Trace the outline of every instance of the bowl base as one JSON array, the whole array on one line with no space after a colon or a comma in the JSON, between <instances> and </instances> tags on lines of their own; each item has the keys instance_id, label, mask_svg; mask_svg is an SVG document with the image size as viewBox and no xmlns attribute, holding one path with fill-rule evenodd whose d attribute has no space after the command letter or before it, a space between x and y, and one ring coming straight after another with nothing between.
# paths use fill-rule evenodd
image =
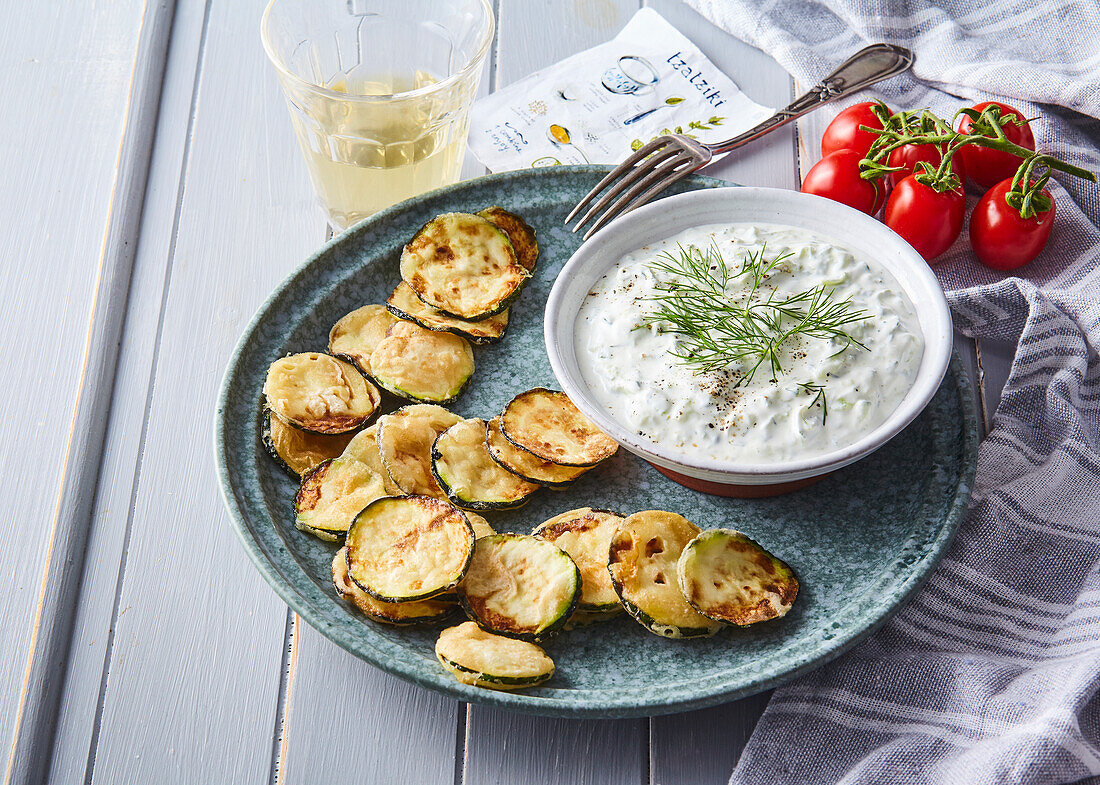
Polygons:
<instances>
[{"instance_id":1,"label":"bowl base","mask_svg":"<svg viewBox=\"0 0 1100 785\"><path fill-rule=\"evenodd\" d=\"M763 498L781 495L807 487L830 475L832 472L792 481L771 484L751 485L728 484L715 482L687 476L651 463L654 468L673 481L690 489L713 495L732 498Z\"/></svg>"}]
</instances>

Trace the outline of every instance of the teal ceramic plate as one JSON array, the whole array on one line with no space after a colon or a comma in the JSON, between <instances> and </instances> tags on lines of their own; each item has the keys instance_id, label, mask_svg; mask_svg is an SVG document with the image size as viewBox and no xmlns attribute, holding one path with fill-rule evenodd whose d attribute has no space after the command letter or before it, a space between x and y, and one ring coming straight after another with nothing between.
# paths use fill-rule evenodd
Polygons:
<instances>
[{"instance_id":1,"label":"teal ceramic plate","mask_svg":"<svg viewBox=\"0 0 1100 785\"><path fill-rule=\"evenodd\" d=\"M276 290L250 323L227 370L216 416L216 450L222 488L234 525L252 560L278 593L301 617L342 647L394 675L460 699L544 715L620 717L674 712L719 703L770 688L831 660L884 622L923 582L948 545L967 506L976 452L976 419L972 394L956 359L936 397L917 420L878 452L802 491L771 499L733 500L685 490L624 450L565 492L540 491L524 509L485 515L498 530L527 532L553 514L586 505L629 513L650 508L677 511L704 528L723 526L741 529L793 566L801 582L800 596L788 617L748 629L725 629L709 640L671 641L651 634L627 617L562 633L544 645L558 666L555 678L540 688L504 694L458 684L435 660L433 646L440 627L394 628L369 622L335 596L328 571L335 547L294 529L291 501L297 486L266 454L260 439L260 398L267 365L285 353L325 349L329 328L343 314L365 303L383 302L398 282L399 250L421 225L440 212L471 211L498 203L521 215L537 230L542 253L535 276L513 308L507 334L499 345L475 348L477 368L472 384L452 408L462 415L490 418L516 393L535 386L556 387L542 339L542 311L555 276L580 242L562 226L565 214L606 170L598 167L557 167L489 176L430 193L385 211L329 242ZM697 176L679 190L726 185Z\"/></svg>"}]
</instances>

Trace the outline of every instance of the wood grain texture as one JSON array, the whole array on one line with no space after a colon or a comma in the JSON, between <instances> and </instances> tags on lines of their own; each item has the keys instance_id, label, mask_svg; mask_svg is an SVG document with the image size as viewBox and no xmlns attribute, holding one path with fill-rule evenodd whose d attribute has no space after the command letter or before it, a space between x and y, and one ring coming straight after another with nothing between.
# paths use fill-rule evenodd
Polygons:
<instances>
[{"instance_id":1,"label":"wood grain texture","mask_svg":"<svg viewBox=\"0 0 1100 785\"><path fill-rule=\"evenodd\" d=\"M155 136L155 153L151 163L143 217L120 352L91 532L88 540L73 637L52 758L51 782L84 782L95 743L99 704L104 683L111 632L129 527L129 515L144 431L144 413L150 390L153 357L184 156L205 8L205 0L182 0L177 5L172 31L171 51L165 75Z\"/></svg>"},{"instance_id":2,"label":"wood grain texture","mask_svg":"<svg viewBox=\"0 0 1100 785\"><path fill-rule=\"evenodd\" d=\"M318 214L276 81L264 57L257 32L261 4L210 0L203 35L197 93L189 111L190 127L179 204L173 207L165 284L157 321L144 326L157 335L146 424L132 506L130 530L90 782L190 782L196 778L241 784L268 782L287 610L248 561L228 522L218 491L209 435L222 371L249 316L278 281L314 247L320 238Z\"/></svg>"},{"instance_id":3,"label":"wood grain texture","mask_svg":"<svg viewBox=\"0 0 1100 785\"><path fill-rule=\"evenodd\" d=\"M459 713L465 713L464 704L412 685L376 669L333 644L309 626L298 621L297 654L288 678L287 709L279 783L308 785L321 782L376 783L416 783L420 785L450 785L454 780Z\"/></svg>"},{"instance_id":4,"label":"wood grain texture","mask_svg":"<svg viewBox=\"0 0 1100 785\"><path fill-rule=\"evenodd\" d=\"M646 781L647 765L646 720L577 720L534 717L471 705L466 730L466 764L462 785L515 785L523 783L543 785L638 785Z\"/></svg>"},{"instance_id":5,"label":"wood grain texture","mask_svg":"<svg viewBox=\"0 0 1100 785\"><path fill-rule=\"evenodd\" d=\"M523 716L471 704L466 717L464 785L511 784L522 782L542 783L640 783L644 773L647 723L643 720L614 721L576 721ZM498 44L494 87L503 87L532 72L613 37L639 7L637 0L538 0L502 0L498 15Z\"/></svg>"},{"instance_id":6,"label":"wood grain texture","mask_svg":"<svg viewBox=\"0 0 1100 785\"><path fill-rule=\"evenodd\" d=\"M72 431L79 392L86 383L95 388L106 376L95 362L86 367L87 348L93 340L90 318L97 290L120 143L142 13L142 2L122 0L115 3L86 3L61 11L52 4L17 4L8 8L0 32L0 93L4 170L0 183L0 205L4 206L0 237L5 263L0 266L0 363L9 371L5 407L9 415L0 422L0 438L6 447L0 461L9 488L8 503L17 513L0 520L0 626L5 640L0 649L0 755L7 780L15 765L21 779L28 771L26 732L51 719L37 710L48 706L56 692L38 704L43 688L57 685L57 669L35 667L30 651L50 652L50 662L69 641L53 634L50 617L38 615L43 593L53 589L42 581L65 477L82 472L81 435ZM26 718L16 750L17 719ZM25 708L24 693L36 704ZM85 404L97 403L91 390Z\"/></svg>"}]
</instances>

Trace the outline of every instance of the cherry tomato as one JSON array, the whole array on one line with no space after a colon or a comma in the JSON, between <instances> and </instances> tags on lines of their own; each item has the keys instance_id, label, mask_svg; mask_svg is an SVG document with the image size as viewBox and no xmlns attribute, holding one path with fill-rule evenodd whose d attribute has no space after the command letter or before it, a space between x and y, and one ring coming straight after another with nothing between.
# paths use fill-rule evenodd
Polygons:
<instances>
[{"instance_id":1,"label":"cherry tomato","mask_svg":"<svg viewBox=\"0 0 1100 785\"><path fill-rule=\"evenodd\" d=\"M889 174L891 185L895 186L908 176L920 171L916 164L926 162L934 167L938 167L942 159L942 148L932 144L924 144L920 145L906 144L892 151L888 160L888 166L900 166L905 168ZM952 157L951 163L953 171L959 178L960 184L965 182L965 167L959 153Z\"/></svg>"},{"instance_id":2,"label":"cherry tomato","mask_svg":"<svg viewBox=\"0 0 1100 785\"><path fill-rule=\"evenodd\" d=\"M1048 240L1054 222L1056 206L1052 198L1050 209L1026 219L1021 218L1018 211L1006 203L1005 197L1011 188L1013 178L1008 178L995 185L982 196L972 213L969 230L972 247L983 264L997 270L1012 270L1029 263L1041 252ZM1045 188L1042 193L1049 197L1050 193Z\"/></svg>"},{"instance_id":3,"label":"cherry tomato","mask_svg":"<svg viewBox=\"0 0 1100 785\"><path fill-rule=\"evenodd\" d=\"M1013 177L1021 162L1021 158L1006 152L988 149L975 145L967 145L960 149L953 160L961 157L967 173L974 182L987 190L1004 179ZM979 112L988 106L995 105L1000 107L1002 117L1013 115L1024 122L1021 126L1010 121L1002 127L1006 138L1013 143L1031 150L1035 150L1035 139L1031 128L1022 112L1002 103L996 102L981 102L972 107ZM960 133L969 133L974 121L964 114L959 127Z\"/></svg>"},{"instance_id":4,"label":"cherry tomato","mask_svg":"<svg viewBox=\"0 0 1100 785\"><path fill-rule=\"evenodd\" d=\"M822 137L821 148L822 155L826 156L841 150L856 150L864 157L871 146L878 138L875 134L860 130L861 125L873 128L881 129L883 125L873 111L874 102L861 102L842 110L826 129Z\"/></svg>"},{"instance_id":5,"label":"cherry tomato","mask_svg":"<svg viewBox=\"0 0 1100 785\"><path fill-rule=\"evenodd\" d=\"M842 150L827 155L812 167L803 180L801 192L819 195L842 203L872 215L877 212L882 203L884 194L882 187L878 182L862 179L859 174L859 163L865 155L855 150Z\"/></svg>"},{"instance_id":6,"label":"cherry tomato","mask_svg":"<svg viewBox=\"0 0 1100 785\"><path fill-rule=\"evenodd\" d=\"M914 176L907 176L894 188L886 204L884 222L907 241L929 262L947 250L960 234L965 216L965 196L961 189L939 193L932 188L917 181Z\"/></svg>"}]
</instances>

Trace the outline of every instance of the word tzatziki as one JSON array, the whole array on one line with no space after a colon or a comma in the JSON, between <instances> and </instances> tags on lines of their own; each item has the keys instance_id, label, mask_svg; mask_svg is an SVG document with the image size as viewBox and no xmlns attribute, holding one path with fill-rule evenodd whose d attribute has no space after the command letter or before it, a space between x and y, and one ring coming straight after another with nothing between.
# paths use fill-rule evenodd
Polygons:
<instances>
[{"instance_id":1,"label":"word tzatziki","mask_svg":"<svg viewBox=\"0 0 1100 785\"><path fill-rule=\"evenodd\" d=\"M738 224L693 228L625 256L592 287L579 312L575 338L582 375L595 396L619 422L629 426L642 439L691 457L760 465L809 458L852 444L884 421L908 392L922 359L923 342L914 309L887 272L808 231L788 226Z\"/></svg>"}]
</instances>

